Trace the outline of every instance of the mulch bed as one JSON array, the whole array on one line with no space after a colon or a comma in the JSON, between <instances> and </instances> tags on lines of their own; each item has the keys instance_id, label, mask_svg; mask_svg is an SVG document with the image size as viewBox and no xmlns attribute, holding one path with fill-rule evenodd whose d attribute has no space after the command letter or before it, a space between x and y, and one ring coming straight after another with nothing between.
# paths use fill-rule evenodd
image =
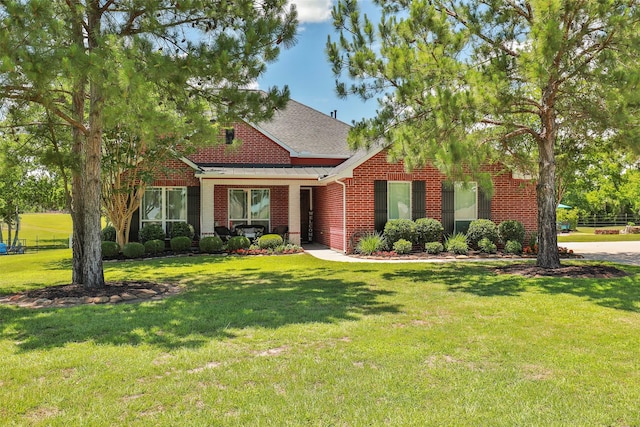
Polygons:
<instances>
[{"instance_id":1,"label":"mulch bed","mask_svg":"<svg viewBox=\"0 0 640 427\"><path fill-rule=\"evenodd\" d=\"M54 286L38 289L23 292L22 295L31 298L44 298L48 299L65 298L99 297L104 296L110 297L116 295L120 295L124 293L131 293L143 289L150 289L157 288L157 284L153 282L139 281L128 281L126 282L106 282L104 288L95 289L77 285L71 284ZM164 285L168 287L173 285Z\"/></svg>"},{"instance_id":2,"label":"mulch bed","mask_svg":"<svg viewBox=\"0 0 640 427\"><path fill-rule=\"evenodd\" d=\"M589 264L581 265L572 265L562 266L556 269L546 269L529 264L511 264L504 266L496 267L494 271L498 274L511 274L520 275L526 277L550 277L573 278L602 278L606 279L624 277L629 275L625 272L615 267L604 265L593 265Z\"/></svg>"}]
</instances>

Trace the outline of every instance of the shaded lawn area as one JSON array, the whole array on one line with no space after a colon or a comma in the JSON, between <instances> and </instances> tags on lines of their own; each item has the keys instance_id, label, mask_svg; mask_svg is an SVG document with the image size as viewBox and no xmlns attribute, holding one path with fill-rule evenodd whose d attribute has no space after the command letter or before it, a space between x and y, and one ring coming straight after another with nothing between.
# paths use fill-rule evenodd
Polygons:
<instances>
[{"instance_id":1,"label":"shaded lawn area","mask_svg":"<svg viewBox=\"0 0 640 427\"><path fill-rule=\"evenodd\" d=\"M9 424L48 425L408 425L639 425L637 403L640 399L640 268L623 266L629 277L610 279L529 278L494 273L495 264L403 264L329 263L304 255L244 258L200 256L105 264L106 279L170 281L184 285L184 293L164 300L137 304L79 306L71 308L32 310L0 305L0 417ZM68 282L70 251L56 251L0 258L1 294Z\"/></svg>"}]
</instances>

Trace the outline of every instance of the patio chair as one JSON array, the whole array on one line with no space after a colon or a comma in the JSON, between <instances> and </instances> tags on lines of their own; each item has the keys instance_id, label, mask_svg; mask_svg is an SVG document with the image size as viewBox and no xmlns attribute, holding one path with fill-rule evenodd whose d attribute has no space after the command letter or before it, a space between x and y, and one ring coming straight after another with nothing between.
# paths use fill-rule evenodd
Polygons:
<instances>
[{"instance_id":1,"label":"patio chair","mask_svg":"<svg viewBox=\"0 0 640 427\"><path fill-rule=\"evenodd\" d=\"M214 229L216 235L221 238L222 241L225 242L229 240L232 236L232 234L228 227L222 226L215 226Z\"/></svg>"},{"instance_id":2,"label":"patio chair","mask_svg":"<svg viewBox=\"0 0 640 427\"><path fill-rule=\"evenodd\" d=\"M288 240L288 226L286 225L279 225L281 226L276 226L272 231L273 234L277 234L281 236L285 242L286 241Z\"/></svg>"},{"instance_id":3,"label":"patio chair","mask_svg":"<svg viewBox=\"0 0 640 427\"><path fill-rule=\"evenodd\" d=\"M0 255L6 255L8 254L7 249L7 247L5 243L0 243Z\"/></svg>"},{"instance_id":4,"label":"patio chair","mask_svg":"<svg viewBox=\"0 0 640 427\"><path fill-rule=\"evenodd\" d=\"M262 225L256 225L240 224L235 227L234 230L237 235L241 235L253 240L258 238L264 234L265 227Z\"/></svg>"}]
</instances>

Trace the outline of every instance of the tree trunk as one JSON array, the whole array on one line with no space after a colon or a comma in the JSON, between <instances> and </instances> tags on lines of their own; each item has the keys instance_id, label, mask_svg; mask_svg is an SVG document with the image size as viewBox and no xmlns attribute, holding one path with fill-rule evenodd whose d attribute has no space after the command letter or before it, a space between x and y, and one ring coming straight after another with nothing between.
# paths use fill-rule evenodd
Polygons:
<instances>
[{"instance_id":1,"label":"tree trunk","mask_svg":"<svg viewBox=\"0 0 640 427\"><path fill-rule=\"evenodd\" d=\"M552 269L560 267L560 261L557 246L556 217L555 176L555 164L554 145L553 141L548 138L539 144L539 177L537 187L538 227L538 245L537 266L548 269Z\"/></svg>"}]
</instances>

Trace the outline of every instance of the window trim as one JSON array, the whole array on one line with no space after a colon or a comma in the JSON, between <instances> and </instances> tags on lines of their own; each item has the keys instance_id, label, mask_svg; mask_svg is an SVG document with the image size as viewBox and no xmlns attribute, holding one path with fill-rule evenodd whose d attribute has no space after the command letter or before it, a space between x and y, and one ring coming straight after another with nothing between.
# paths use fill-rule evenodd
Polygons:
<instances>
[{"instance_id":1,"label":"window trim","mask_svg":"<svg viewBox=\"0 0 640 427\"><path fill-rule=\"evenodd\" d=\"M392 212L391 205L391 191L390 189L393 184L408 184L408 219L412 219L413 213L413 186L412 181L387 181L387 195L386 199L387 199L386 203L387 207L387 220L398 219L406 219L404 218L391 218L390 212Z\"/></svg>"},{"instance_id":2,"label":"window trim","mask_svg":"<svg viewBox=\"0 0 640 427\"><path fill-rule=\"evenodd\" d=\"M169 223L184 222L188 222L188 213L188 188L185 186L149 186L145 189L145 193L143 196L140 207L140 219L139 223L141 231L146 223L160 223L166 234L168 232L167 225ZM184 210L185 214L183 219L167 219L167 197L168 191L173 189L179 189L184 191ZM161 220L153 219L144 219L143 213L145 204L146 192L149 190L154 190L159 188L161 191Z\"/></svg>"},{"instance_id":3,"label":"window trim","mask_svg":"<svg viewBox=\"0 0 640 427\"><path fill-rule=\"evenodd\" d=\"M271 230L271 188L257 187L255 188L228 188L227 197L227 226L231 229L242 222L250 225L254 222L267 222L266 230ZM269 219L253 218L251 216L251 191L267 191L269 199ZM247 204L247 210L248 218L231 218L231 191L243 191L245 195L248 199L246 200ZM233 222L236 222L234 226Z\"/></svg>"}]
</instances>

